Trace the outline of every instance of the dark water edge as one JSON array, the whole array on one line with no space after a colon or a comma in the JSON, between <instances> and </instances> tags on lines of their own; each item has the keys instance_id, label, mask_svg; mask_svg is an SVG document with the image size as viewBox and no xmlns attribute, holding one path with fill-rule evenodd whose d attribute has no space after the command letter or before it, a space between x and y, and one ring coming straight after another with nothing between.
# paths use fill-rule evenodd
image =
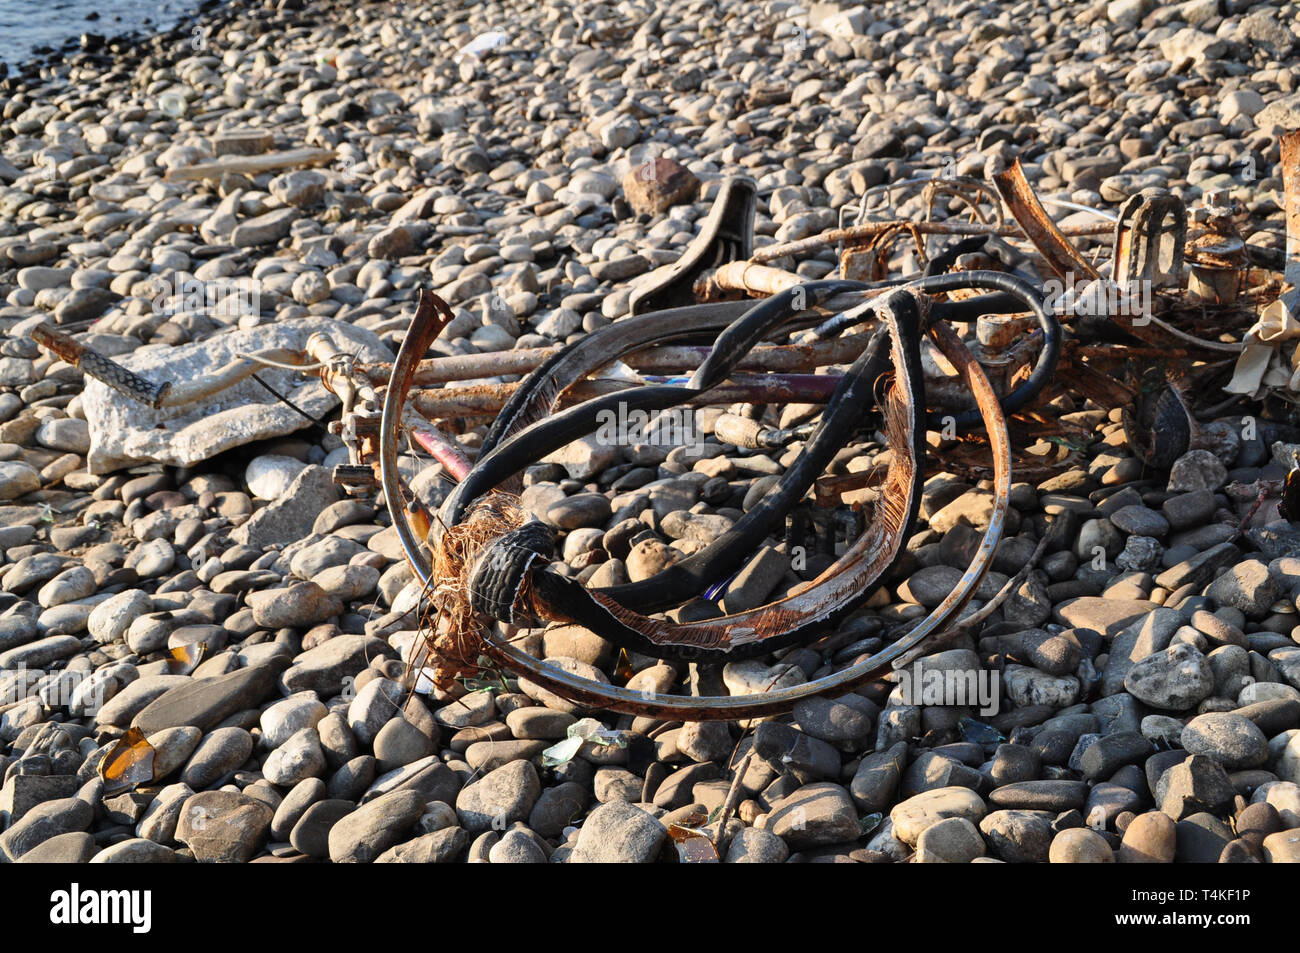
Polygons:
<instances>
[{"instance_id":1,"label":"dark water edge","mask_svg":"<svg viewBox=\"0 0 1300 953\"><path fill-rule=\"evenodd\" d=\"M47 0L0 0L0 76L29 73L42 66L58 66L64 58L79 52L99 52L115 45L127 44L195 22L203 16L221 8L248 6L247 0ZM98 13L96 20L86 18Z\"/></svg>"}]
</instances>

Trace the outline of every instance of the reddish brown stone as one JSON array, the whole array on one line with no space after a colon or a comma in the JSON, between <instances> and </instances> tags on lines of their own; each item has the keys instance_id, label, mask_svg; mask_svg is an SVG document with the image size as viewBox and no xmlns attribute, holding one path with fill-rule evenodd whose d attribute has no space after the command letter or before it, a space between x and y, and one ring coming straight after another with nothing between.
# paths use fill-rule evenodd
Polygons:
<instances>
[{"instance_id":1,"label":"reddish brown stone","mask_svg":"<svg viewBox=\"0 0 1300 953\"><path fill-rule=\"evenodd\" d=\"M667 158L659 157L644 162L634 167L623 179L623 189L628 202L637 213L658 214L677 204L691 201L698 195L699 181L693 173L675 161Z\"/></svg>"}]
</instances>

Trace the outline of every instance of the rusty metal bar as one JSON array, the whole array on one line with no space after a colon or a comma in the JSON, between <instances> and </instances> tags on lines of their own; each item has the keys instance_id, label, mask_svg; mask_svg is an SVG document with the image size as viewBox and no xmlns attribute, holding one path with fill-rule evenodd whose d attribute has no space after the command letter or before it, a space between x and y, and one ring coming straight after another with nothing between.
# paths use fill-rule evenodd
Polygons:
<instances>
[{"instance_id":1,"label":"rusty metal bar","mask_svg":"<svg viewBox=\"0 0 1300 953\"><path fill-rule=\"evenodd\" d=\"M551 347L436 358L420 361L414 371L412 386L421 386L504 375L527 373L558 353L561 347ZM737 369L795 373L810 371L820 367L851 362L867 345L868 335L850 335L840 338L803 345L774 345L757 347L737 364ZM681 346L663 346L643 349L624 357L624 363L642 373L676 373L694 371L709 353L709 347ZM359 371L375 383L385 383L392 374L393 365L385 363L360 365Z\"/></svg>"},{"instance_id":2,"label":"rusty metal bar","mask_svg":"<svg viewBox=\"0 0 1300 953\"><path fill-rule=\"evenodd\" d=\"M155 383L139 376L111 360L86 347L72 337L57 330L47 324L41 324L31 330L31 336L36 343L67 363L102 381L115 390L132 399L157 409L163 406L171 390L170 382Z\"/></svg>"},{"instance_id":3,"label":"rusty metal bar","mask_svg":"<svg viewBox=\"0 0 1300 953\"><path fill-rule=\"evenodd\" d=\"M1285 196L1286 258L1283 276L1284 283L1290 286L1290 290L1284 292L1282 299L1289 310L1295 313L1300 305L1300 129L1283 135L1280 140L1282 172Z\"/></svg>"},{"instance_id":4,"label":"rusty metal bar","mask_svg":"<svg viewBox=\"0 0 1300 953\"><path fill-rule=\"evenodd\" d=\"M415 442L436 459L457 482L464 478L472 468L472 464L465 455L461 447L453 440L435 428L425 425L414 425L407 423L407 431Z\"/></svg>"},{"instance_id":5,"label":"rusty metal bar","mask_svg":"<svg viewBox=\"0 0 1300 953\"><path fill-rule=\"evenodd\" d=\"M737 403L826 403L840 379L839 375L773 375L735 375L731 380L712 389L706 394L686 402L691 406L707 406ZM519 383L505 383L415 391L408 399L410 404L424 417L430 419L491 416L501 411ZM931 405L946 409L970 409L975 406L959 380L947 375L926 377L926 394ZM557 407L565 407L581 401L640 386L634 382L609 379L594 379L579 382L569 388L558 401ZM1022 365L1024 360L998 362L1013 370ZM1005 381L994 382L995 389L1001 394L1007 390Z\"/></svg>"},{"instance_id":6,"label":"rusty metal bar","mask_svg":"<svg viewBox=\"0 0 1300 953\"><path fill-rule=\"evenodd\" d=\"M840 380L839 375L738 375L687 403L694 406L718 405L743 402L762 403L823 403L829 400ZM418 412L429 418L488 415L498 413L520 384L508 383L417 391L409 399ZM565 391L558 402L561 407L608 394L643 386L635 382L610 379L596 379L577 382Z\"/></svg>"},{"instance_id":7,"label":"rusty metal bar","mask_svg":"<svg viewBox=\"0 0 1300 953\"><path fill-rule=\"evenodd\" d=\"M889 221L871 223L827 231L804 239L767 246L756 251L748 260L755 263L766 263L783 257L801 254L839 243L853 244L871 240L886 231L904 227L921 234L962 235L992 235L1012 238L1025 237L1020 227L983 225L966 223ZM1069 227L1061 233L1072 236L1093 236L1110 234L1113 229L1109 223Z\"/></svg>"},{"instance_id":8,"label":"rusty metal bar","mask_svg":"<svg viewBox=\"0 0 1300 953\"><path fill-rule=\"evenodd\" d=\"M1011 214L1031 242L1059 277L1064 279L1071 274L1082 279L1094 280L1100 276L1097 270L1077 252L1047 214L1026 178L1021 162L1017 159L1010 167L994 176L996 187Z\"/></svg>"},{"instance_id":9,"label":"rusty metal bar","mask_svg":"<svg viewBox=\"0 0 1300 953\"><path fill-rule=\"evenodd\" d=\"M930 326L929 331L932 339L943 355L957 368L975 396L986 425L994 465L993 490L994 498L988 526L977 550L962 578L940 605L903 639L893 645L893 668L902 667L919 655L922 644L928 636L940 631L964 609L987 574L1002 538L1009 502L1012 468L1009 432L996 395L978 363L949 325L939 320Z\"/></svg>"},{"instance_id":10,"label":"rusty metal bar","mask_svg":"<svg viewBox=\"0 0 1300 953\"><path fill-rule=\"evenodd\" d=\"M751 294L774 295L794 286L804 283L806 279L792 272L750 261L726 263L711 274L710 282L723 290L744 291Z\"/></svg>"}]
</instances>

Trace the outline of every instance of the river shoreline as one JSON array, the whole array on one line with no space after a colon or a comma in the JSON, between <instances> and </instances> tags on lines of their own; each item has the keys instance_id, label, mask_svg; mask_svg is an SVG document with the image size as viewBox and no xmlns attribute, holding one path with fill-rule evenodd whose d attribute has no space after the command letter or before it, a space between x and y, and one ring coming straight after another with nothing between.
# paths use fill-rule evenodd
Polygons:
<instances>
[{"instance_id":1,"label":"river shoreline","mask_svg":"<svg viewBox=\"0 0 1300 953\"><path fill-rule=\"evenodd\" d=\"M155 11L149 20L165 15L170 25L164 26L158 22L121 26L101 15L93 19L69 20L66 32L43 41L27 39L20 50L12 37L6 39L15 44L14 49L0 51L0 75L31 75L42 69L58 68L70 58L82 54L119 55L129 49L149 44L152 38L177 31L189 32L225 8L232 13L239 5L247 5L247 0L194 0L187 9ZM131 22L145 18L142 12L139 16L127 16Z\"/></svg>"},{"instance_id":2,"label":"river shoreline","mask_svg":"<svg viewBox=\"0 0 1300 953\"><path fill-rule=\"evenodd\" d=\"M327 424L339 402L283 360L193 406L156 408L164 384L193 383L248 352L299 351L319 332L362 363L392 362L424 289L444 299L452 315L429 354L475 368L474 392L506 398L521 353L545 354L626 320L644 277L680 259L735 176L753 181L752 232L716 246L796 244L807 252L770 261L812 283L840 269L839 251L816 237L860 212L990 231L987 177L1014 161L1060 225L1086 225L1070 248L1097 269L1112 256L1107 217L1150 188L1208 220L1207 194L1232 199L1243 239L1271 253L1283 248L1279 132L1300 126L1294 12L1231 0L984 6L960 0L899 0L798 21L787 3L277 2L208 7L167 30L21 68L0 83L0 850L8 860L176 862L674 862L685 842L726 862L1199 862L1300 860L1300 531L1279 517L1276 493L1288 471L1260 401L1185 436L1172 468L1158 469L1122 415L1164 361L1081 319L1068 327L1094 353L1126 352L1087 377L1063 356L1042 399L1015 426L1016 472L1005 498L977 435L928 433L925 500L895 564L809 644L718 666L648 656L574 623L518 629L519 648L592 682L625 684L637 697L755 695L839 674L894 644L965 582L974 553L992 555L971 606L991 613L930 643L907 690L898 673L837 697L809 697L773 720L688 722L584 708L476 654L434 689L417 653L430 621L386 505L339 490L349 450ZM527 464L518 506L555 534L549 569L598 590L653 579L731 533L809 446L820 404L765 402L699 412L672 447L649 440L633 418ZM902 459L866 411L823 469L845 506L780 521L670 616L684 625L807 595L871 506ZM946 255L954 267L1051 271L1017 236L965 245L886 224L888 235L850 265L903 277ZM115 390L58 357L44 324L136 372ZM410 492L435 512L462 461L404 454ZM482 449L494 411L432 415L468 460ZM1220 328L1191 306L1170 317L1201 335L1241 336L1254 316L1234 311ZM998 374L1009 387L1041 339L1027 330ZM812 355L805 321L775 342ZM580 359L549 364L539 402ZM953 320L975 349L984 325ZM1229 411L1217 389L1193 399ZM711 847L690 834L713 821Z\"/></svg>"}]
</instances>

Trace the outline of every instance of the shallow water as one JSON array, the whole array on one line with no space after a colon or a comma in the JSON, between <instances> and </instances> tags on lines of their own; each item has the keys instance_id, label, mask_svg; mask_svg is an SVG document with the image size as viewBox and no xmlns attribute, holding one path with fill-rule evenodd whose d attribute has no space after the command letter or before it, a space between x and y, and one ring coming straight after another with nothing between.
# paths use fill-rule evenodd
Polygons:
<instances>
[{"instance_id":1,"label":"shallow water","mask_svg":"<svg viewBox=\"0 0 1300 953\"><path fill-rule=\"evenodd\" d=\"M67 38L77 39L84 31L110 36L133 31L152 32L172 27L183 15L198 7L198 0L0 0L0 61L12 66L30 59L33 48L44 45L59 49ZM87 15L98 11L98 20L86 20Z\"/></svg>"}]
</instances>

